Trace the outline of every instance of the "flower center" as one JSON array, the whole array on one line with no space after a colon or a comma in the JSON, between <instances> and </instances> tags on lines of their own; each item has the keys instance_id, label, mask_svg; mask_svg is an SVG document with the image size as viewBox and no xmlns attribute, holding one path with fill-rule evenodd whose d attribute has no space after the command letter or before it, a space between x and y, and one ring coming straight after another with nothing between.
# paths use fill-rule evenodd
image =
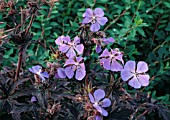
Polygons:
<instances>
[{"instance_id":1,"label":"flower center","mask_svg":"<svg viewBox=\"0 0 170 120\"><path fill-rule=\"evenodd\" d=\"M93 103L96 105L98 105L98 102Z\"/></svg>"},{"instance_id":2,"label":"flower center","mask_svg":"<svg viewBox=\"0 0 170 120\"><path fill-rule=\"evenodd\" d=\"M92 22L93 24L96 23L96 17L94 15L92 18Z\"/></svg>"}]
</instances>

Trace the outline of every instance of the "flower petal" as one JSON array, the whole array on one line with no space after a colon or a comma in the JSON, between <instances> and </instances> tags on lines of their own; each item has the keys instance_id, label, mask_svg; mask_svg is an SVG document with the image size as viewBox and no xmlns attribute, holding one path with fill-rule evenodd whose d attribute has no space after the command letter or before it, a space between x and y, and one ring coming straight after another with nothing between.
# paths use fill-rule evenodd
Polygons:
<instances>
[{"instance_id":1,"label":"flower petal","mask_svg":"<svg viewBox=\"0 0 170 120\"><path fill-rule=\"evenodd\" d=\"M61 38L64 42L65 43L67 43L71 41L70 37L68 36Z\"/></svg>"},{"instance_id":2,"label":"flower petal","mask_svg":"<svg viewBox=\"0 0 170 120\"><path fill-rule=\"evenodd\" d=\"M80 43L80 38L77 36L75 37L73 42L76 44Z\"/></svg>"},{"instance_id":3,"label":"flower petal","mask_svg":"<svg viewBox=\"0 0 170 120\"><path fill-rule=\"evenodd\" d=\"M103 41L106 45L114 42L114 40L111 36L110 38L105 39L107 38L103 38Z\"/></svg>"},{"instance_id":4,"label":"flower petal","mask_svg":"<svg viewBox=\"0 0 170 120\"><path fill-rule=\"evenodd\" d=\"M101 55L100 54L99 58L104 57L110 56L110 51L109 53L108 49L105 49Z\"/></svg>"},{"instance_id":5,"label":"flower petal","mask_svg":"<svg viewBox=\"0 0 170 120\"><path fill-rule=\"evenodd\" d=\"M136 69L135 64L136 64L135 61L130 61L126 62L126 63L124 67L124 69L126 69L131 72L135 73L135 67Z\"/></svg>"},{"instance_id":6,"label":"flower petal","mask_svg":"<svg viewBox=\"0 0 170 120\"><path fill-rule=\"evenodd\" d=\"M138 78L139 81L142 86L148 86L149 85L149 81L150 77L149 75L139 75Z\"/></svg>"},{"instance_id":7,"label":"flower petal","mask_svg":"<svg viewBox=\"0 0 170 120\"><path fill-rule=\"evenodd\" d=\"M129 71L130 70L124 69L122 70L121 71L121 77L123 81L127 81L128 80L134 76L134 74Z\"/></svg>"},{"instance_id":8,"label":"flower petal","mask_svg":"<svg viewBox=\"0 0 170 120\"><path fill-rule=\"evenodd\" d=\"M88 10L87 8L84 16L87 17L92 17L93 16L93 12L92 9L88 8Z\"/></svg>"},{"instance_id":9,"label":"flower petal","mask_svg":"<svg viewBox=\"0 0 170 120\"><path fill-rule=\"evenodd\" d=\"M76 72L76 76L74 77L78 80L81 80L85 77L86 73L85 67L84 63L82 63L77 67Z\"/></svg>"},{"instance_id":10,"label":"flower petal","mask_svg":"<svg viewBox=\"0 0 170 120\"><path fill-rule=\"evenodd\" d=\"M75 49L79 55L83 53L84 49L84 45L82 44L78 44L80 45L76 45L75 48Z\"/></svg>"},{"instance_id":11,"label":"flower petal","mask_svg":"<svg viewBox=\"0 0 170 120\"><path fill-rule=\"evenodd\" d=\"M93 103L93 108L94 106L97 110L99 112L104 116L108 116L108 112L104 109L98 105L94 104Z\"/></svg>"},{"instance_id":12,"label":"flower petal","mask_svg":"<svg viewBox=\"0 0 170 120\"><path fill-rule=\"evenodd\" d=\"M139 63L138 61L137 68L136 72L139 73L147 72L148 70L148 66L146 62L140 61Z\"/></svg>"},{"instance_id":13,"label":"flower petal","mask_svg":"<svg viewBox=\"0 0 170 120\"><path fill-rule=\"evenodd\" d=\"M76 60L77 62L81 62L83 59L83 57L76 57Z\"/></svg>"},{"instance_id":14,"label":"flower petal","mask_svg":"<svg viewBox=\"0 0 170 120\"><path fill-rule=\"evenodd\" d=\"M96 19L99 24L103 26L104 25L105 25L108 20L106 17L100 17Z\"/></svg>"},{"instance_id":15,"label":"flower petal","mask_svg":"<svg viewBox=\"0 0 170 120\"><path fill-rule=\"evenodd\" d=\"M123 68L123 66L115 60L113 58L110 69L112 71L121 71Z\"/></svg>"},{"instance_id":16,"label":"flower petal","mask_svg":"<svg viewBox=\"0 0 170 120\"><path fill-rule=\"evenodd\" d=\"M93 24L93 22L91 26L90 25L90 30L93 32L95 32L99 30L100 29L100 25L96 22L96 23Z\"/></svg>"},{"instance_id":17,"label":"flower petal","mask_svg":"<svg viewBox=\"0 0 170 120\"><path fill-rule=\"evenodd\" d=\"M92 20L92 18L90 17L85 17L82 22L84 24L90 23Z\"/></svg>"},{"instance_id":18,"label":"flower petal","mask_svg":"<svg viewBox=\"0 0 170 120\"><path fill-rule=\"evenodd\" d=\"M96 8L94 11L95 16L99 17L103 17L104 15L104 11L100 8Z\"/></svg>"},{"instance_id":19,"label":"flower petal","mask_svg":"<svg viewBox=\"0 0 170 120\"><path fill-rule=\"evenodd\" d=\"M96 47L95 51L96 49L96 53L100 53L102 51L101 46L100 44L97 44Z\"/></svg>"},{"instance_id":20,"label":"flower petal","mask_svg":"<svg viewBox=\"0 0 170 120\"><path fill-rule=\"evenodd\" d=\"M74 65L76 63L74 59L73 58L69 58L65 63L64 66L70 65Z\"/></svg>"},{"instance_id":21,"label":"flower petal","mask_svg":"<svg viewBox=\"0 0 170 120\"><path fill-rule=\"evenodd\" d=\"M70 66L65 68L65 72L66 76L70 79L74 76L74 66Z\"/></svg>"},{"instance_id":22,"label":"flower petal","mask_svg":"<svg viewBox=\"0 0 170 120\"><path fill-rule=\"evenodd\" d=\"M97 102L101 100L101 99L105 97L105 93L104 90L100 89L96 89L98 90L95 90L94 94L95 102Z\"/></svg>"},{"instance_id":23,"label":"flower petal","mask_svg":"<svg viewBox=\"0 0 170 120\"><path fill-rule=\"evenodd\" d=\"M62 53L66 53L69 49L71 47L65 44L61 44L59 47L59 49Z\"/></svg>"},{"instance_id":24,"label":"flower petal","mask_svg":"<svg viewBox=\"0 0 170 120\"><path fill-rule=\"evenodd\" d=\"M90 92L88 95L89 95L89 98L91 102L92 103L96 102L95 101L93 96Z\"/></svg>"},{"instance_id":25,"label":"flower petal","mask_svg":"<svg viewBox=\"0 0 170 120\"><path fill-rule=\"evenodd\" d=\"M106 70L110 70L111 68L111 64L110 66L111 60L112 59L107 58L109 59L103 58L101 60L100 58L100 63L104 65L103 66Z\"/></svg>"},{"instance_id":26,"label":"flower petal","mask_svg":"<svg viewBox=\"0 0 170 120\"><path fill-rule=\"evenodd\" d=\"M66 55L68 58L72 58L76 56L76 54L73 48L71 46L70 48L66 54Z\"/></svg>"},{"instance_id":27,"label":"flower petal","mask_svg":"<svg viewBox=\"0 0 170 120\"><path fill-rule=\"evenodd\" d=\"M133 77L128 83L128 84L136 89L141 87L141 85L136 77Z\"/></svg>"},{"instance_id":28,"label":"flower petal","mask_svg":"<svg viewBox=\"0 0 170 120\"><path fill-rule=\"evenodd\" d=\"M57 73L59 77L60 78L66 78L66 76L64 68L59 68L57 69Z\"/></svg>"},{"instance_id":29,"label":"flower petal","mask_svg":"<svg viewBox=\"0 0 170 120\"><path fill-rule=\"evenodd\" d=\"M48 72L42 72L44 73L40 73L43 77L48 78L49 78L49 76Z\"/></svg>"},{"instance_id":30,"label":"flower petal","mask_svg":"<svg viewBox=\"0 0 170 120\"><path fill-rule=\"evenodd\" d=\"M95 118L95 120L102 120L101 116L96 115Z\"/></svg>"},{"instance_id":31,"label":"flower petal","mask_svg":"<svg viewBox=\"0 0 170 120\"><path fill-rule=\"evenodd\" d=\"M111 103L110 99L106 98L102 100L102 107L108 107L112 104Z\"/></svg>"}]
</instances>

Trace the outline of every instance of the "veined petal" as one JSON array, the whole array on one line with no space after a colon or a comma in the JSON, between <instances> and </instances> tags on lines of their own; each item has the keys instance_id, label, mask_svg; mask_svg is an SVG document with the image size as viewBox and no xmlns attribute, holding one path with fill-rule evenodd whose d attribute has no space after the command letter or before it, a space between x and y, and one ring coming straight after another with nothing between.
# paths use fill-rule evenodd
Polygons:
<instances>
[{"instance_id":1,"label":"veined petal","mask_svg":"<svg viewBox=\"0 0 170 120\"><path fill-rule=\"evenodd\" d=\"M76 63L74 59L73 58L69 58L65 63L64 66L69 65L74 65Z\"/></svg>"},{"instance_id":2,"label":"veined petal","mask_svg":"<svg viewBox=\"0 0 170 120\"><path fill-rule=\"evenodd\" d=\"M107 57L110 56L110 51L109 53L108 49L105 49L101 55L100 54L99 58L103 57Z\"/></svg>"},{"instance_id":3,"label":"veined petal","mask_svg":"<svg viewBox=\"0 0 170 120\"><path fill-rule=\"evenodd\" d=\"M65 68L65 72L66 76L70 79L74 76L74 66L70 66Z\"/></svg>"},{"instance_id":4,"label":"veined petal","mask_svg":"<svg viewBox=\"0 0 170 120\"><path fill-rule=\"evenodd\" d=\"M98 105L94 104L93 103L93 108L94 106L97 110L99 112L104 116L108 116L108 112L104 109Z\"/></svg>"},{"instance_id":5,"label":"veined petal","mask_svg":"<svg viewBox=\"0 0 170 120\"><path fill-rule=\"evenodd\" d=\"M139 75L138 78L139 81L142 86L148 86L149 85L149 81L150 77L149 75Z\"/></svg>"},{"instance_id":6,"label":"veined petal","mask_svg":"<svg viewBox=\"0 0 170 120\"><path fill-rule=\"evenodd\" d=\"M72 58L76 56L76 54L73 48L71 46L70 48L66 54L66 55L68 58Z\"/></svg>"},{"instance_id":7,"label":"veined petal","mask_svg":"<svg viewBox=\"0 0 170 120\"><path fill-rule=\"evenodd\" d=\"M91 102L92 103L96 102L95 101L93 96L90 92L88 95L89 95L89 98Z\"/></svg>"},{"instance_id":8,"label":"veined petal","mask_svg":"<svg viewBox=\"0 0 170 120\"><path fill-rule=\"evenodd\" d=\"M62 43L61 36L59 36L55 41L55 42L57 45L61 45Z\"/></svg>"},{"instance_id":9,"label":"veined petal","mask_svg":"<svg viewBox=\"0 0 170 120\"><path fill-rule=\"evenodd\" d=\"M93 32L95 32L99 30L100 29L100 25L96 22L96 23L93 24L93 22L91 26L90 25L90 30Z\"/></svg>"},{"instance_id":10,"label":"veined petal","mask_svg":"<svg viewBox=\"0 0 170 120\"><path fill-rule=\"evenodd\" d=\"M58 68L57 71L58 77L61 78L66 78L65 69L63 68Z\"/></svg>"},{"instance_id":11,"label":"veined petal","mask_svg":"<svg viewBox=\"0 0 170 120\"><path fill-rule=\"evenodd\" d=\"M105 25L108 20L106 17L99 17L96 19L99 24L103 26L104 25Z\"/></svg>"},{"instance_id":12,"label":"veined petal","mask_svg":"<svg viewBox=\"0 0 170 120\"><path fill-rule=\"evenodd\" d=\"M108 107L112 104L111 103L110 99L106 98L102 100L102 107Z\"/></svg>"},{"instance_id":13,"label":"veined petal","mask_svg":"<svg viewBox=\"0 0 170 120\"><path fill-rule=\"evenodd\" d=\"M109 58L105 59L107 58L102 58L101 60L100 58L100 63L102 63L104 68L107 70L110 70L111 68L111 59Z\"/></svg>"},{"instance_id":14,"label":"veined petal","mask_svg":"<svg viewBox=\"0 0 170 120\"><path fill-rule=\"evenodd\" d=\"M74 77L78 80L82 80L85 76L86 74L85 67L84 63L82 63L77 67L76 72L76 76Z\"/></svg>"},{"instance_id":15,"label":"veined petal","mask_svg":"<svg viewBox=\"0 0 170 120\"><path fill-rule=\"evenodd\" d=\"M134 73L135 73L135 70L136 66L134 65L136 65L135 61L130 61L126 62L126 63L124 67L124 69L126 69Z\"/></svg>"},{"instance_id":16,"label":"veined petal","mask_svg":"<svg viewBox=\"0 0 170 120\"><path fill-rule=\"evenodd\" d=\"M148 71L148 66L146 62L140 61L139 63L138 61L137 68L136 72L139 73L143 73Z\"/></svg>"},{"instance_id":17,"label":"veined petal","mask_svg":"<svg viewBox=\"0 0 170 120\"><path fill-rule=\"evenodd\" d=\"M100 89L96 89L98 90L95 90L94 95L95 102L97 102L101 100L101 99L105 97L105 93L104 90Z\"/></svg>"},{"instance_id":18,"label":"veined petal","mask_svg":"<svg viewBox=\"0 0 170 120\"><path fill-rule=\"evenodd\" d=\"M69 49L71 47L65 44L61 44L59 47L59 49L62 53L66 53Z\"/></svg>"},{"instance_id":19,"label":"veined petal","mask_svg":"<svg viewBox=\"0 0 170 120\"><path fill-rule=\"evenodd\" d=\"M92 9L88 8L87 8L84 16L87 17L92 17L93 15L93 13Z\"/></svg>"},{"instance_id":20,"label":"veined petal","mask_svg":"<svg viewBox=\"0 0 170 120\"><path fill-rule=\"evenodd\" d=\"M141 86L141 85L136 77L133 77L128 83L128 84L136 89L140 88Z\"/></svg>"},{"instance_id":21,"label":"veined petal","mask_svg":"<svg viewBox=\"0 0 170 120\"><path fill-rule=\"evenodd\" d=\"M94 11L94 15L98 17L103 17L104 15L104 11L100 8L96 8Z\"/></svg>"},{"instance_id":22,"label":"veined petal","mask_svg":"<svg viewBox=\"0 0 170 120\"><path fill-rule=\"evenodd\" d=\"M90 17L85 17L82 22L84 24L90 23L92 20L92 18Z\"/></svg>"},{"instance_id":23,"label":"veined petal","mask_svg":"<svg viewBox=\"0 0 170 120\"><path fill-rule=\"evenodd\" d=\"M121 77L123 81L127 81L128 80L134 76L134 74L129 71L130 70L124 69L122 70L121 71Z\"/></svg>"},{"instance_id":24,"label":"veined petal","mask_svg":"<svg viewBox=\"0 0 170 120\"><path fill-rule=\"evenodd\" d=\"M121 71L123 68L123 66L115 60L113 59L112 61L110 70L113 71Z\"/></svg>"},{"instance_id":25,"label":"veined petal","mask_svg":"<svg viewBox=\"0 0 170 120\"><path fill-rule=\"evenodd\" d=\"M84 45L82 44L78 44L80 45L76 45L75 48L75 49L79 55L83 53L84 49Z\"/></svg>"},{"instance_id":26,"label":"veined petal","mask_svg":"<svg viewBox=\"0 0 170 120\"><path fill-rule=\"evenodd\" d=\"M63 37L62 40L66 43L70 42L71 40L69 36L65 36L67 37Z\"/></svg>"},{"instance_id":27,"label":"veined petal","mask_svg":"<svg viewBox=\"0 0 170 120\"><path fill-rule=\"evenodd\" d=\"M76 44L80 43L80 39L77 35L74 39L74 43Z\"/></svg>"}]
</instances>

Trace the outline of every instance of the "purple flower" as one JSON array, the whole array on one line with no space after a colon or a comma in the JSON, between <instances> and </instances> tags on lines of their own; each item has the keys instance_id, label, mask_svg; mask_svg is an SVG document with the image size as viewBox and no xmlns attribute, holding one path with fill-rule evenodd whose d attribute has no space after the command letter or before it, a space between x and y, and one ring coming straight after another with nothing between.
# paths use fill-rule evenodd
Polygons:
<instances>
[{"instance_id":1,"label":"purple flower","mask_svg":"<svg viewBox=\"0 0 170 120\"><path fill-rule=\"evenodd\" d=\"M131 86L135 88L140 88L142 86L147 86L149 83L150 76L147 74L144 73L148 71L148 66L146 62L141 61L137 63L137 68L136 65L135 61L129 61L127 62L126 63L123 70L121 72L121 76L123 80L123 81L127 81L129 80L128 84Z\"/></svg>"},{"instance_id":2,"label":"purple flower","mask_svg":"<svg viewBox=\"0 0 170 120\"><path fill-rule=\"evenodd\" d=\"M57 68L57 71L55 75L56 78L66 78L65 69L63 68Z\"/></svg>"},{"instance_id":3,"label":"purple flower","mask_svg":"<svg viewBox=\"0 0 170 120\"><path fill-rule=\"evenodd\" d=\"M68 41L66 42L68 43L64 42L64 43L59 45L59 50L64 53L66 53L66 55L68 58L72 58L76 56L76 51L79 55L83 53L84 48L83 44L80 44L80 39L76 36L73 41L71 41L69 36L67 36L67 39L65 36L65 41Z\"/></svg>"},{"instance_id":4,"label":"purple flower","mask_svg":"<svg viewBox=\"0 0 170 120\"><path fill-rule=\"evenodd\" d=\"M103 50L102 49L101 47L114 42L114 40L111 36L110 38L99 38L99 40L94 41L96 44L96 52L99 53Z\"/></svg>"},{"instance_id":5,"label":"purple flower","mask_svg":"<svg viewBox=\"0 0 170 120\"><path fill-rule=\"evenodd\" d=\"M69 36L64 37L66 36L59 36L55 41L56 44L60 46L61 45L64 43L66 43L70 40Z\"/></svg>"},{"instance_id":6,"label":"purple flower","mask_svg":"<svg viewBox=\"0 0 170 120\"><path fill-rule=\"evenodd\" d=\"M31 102L37 102L37 98L34 96L31 97Z\"/></svg>"},{"instance_id":7,"label":"purple flower","mask_svg":"<svg viewBox=\"0 0 170 120\"><path fill-rule=\"evenodd\" d=\"M105 49L101 55L99 56L100 60L100 62L106 70L117 71L121 71L123 69L123 65L121 65L125 63L124 62L122 58L123 57L123 53L119 51L119 49L117 48L113 50L111 49L110 53L108 50L109 49Z\"/></svg>"},{"instance_id":8,"label":"purple flower","mask_svg":"<svg viewBox=\"0 0 170 120\"><path fill-rule=\"evenodd\" d=\"M97 115L96 117L95 115L95 120L102 120L102 117Z\"/></svg>"},{"instance_id":9,"label":"purple flower","mask_svg":"<svg viewBox=\"0 0 170 120\"><path fill-rule=\"evenodd\" d=\"M29 68L29 72L30 71L33 73L38 75L42 80L43 81L45 81L45 78L49 78L49 74L46 72L42 72L42 67L38 65L35 66L31 67L33 68Z\"/></svg>"},{"instance_id":10,"label":"purple flower","mask_svg":"<svg viewBox=\"0 0 170 120\"><path fill-rule=\"evenodd\" d=\"M103 25L101 26L105 25L105 23L109 20L105 17L103 17L104 15L104 11L100 8L96 8L93 13L92 9L88 8L87 10L86 8L86 11L83 15L84 18L82 22L84 24L91 23L90 30L93 32L95 32L99 30L100 29L100 25Z\"/></svg>"},{"instance_id":11,"label":"purple flower","mask_svg":"<svg viewBox=\"0 0 170 120\"><path fill-rule=\"evenodd\" d=\"M104 109L102 108L104 107L108 107L112 104L111 103L110 99L106 98L103 97L105 97L105 93L104 90L100 89L99 89L95 90L94 95L93 96L90 92L89 94L89 98L91 102L92 104L93 102L93 107L97 109L98 113L99 112L104 116L108 116L108 112Z\"/></svg>"},{"instance_id":12,"label":"purple flower","mask_svg":"<svg viewBox=\"0 0 170 120\"><path fill-rule=\"evenodd\" d=\"M76 57L75 59L73 58L69 58L66 62L64 66L68 66L65 68L65 73L68 78L70 79L74 76L74 72L76 71L75 78L78 80L82 80L85 76L86 75L85 64L83 62L83 58L81 57Z\"/></svg>"}]
</instances>

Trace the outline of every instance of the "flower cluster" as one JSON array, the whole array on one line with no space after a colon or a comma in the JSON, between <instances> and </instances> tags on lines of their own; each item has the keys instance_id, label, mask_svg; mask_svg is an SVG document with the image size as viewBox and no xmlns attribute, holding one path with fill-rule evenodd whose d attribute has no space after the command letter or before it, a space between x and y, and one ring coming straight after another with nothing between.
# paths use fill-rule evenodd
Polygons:
<instances>
[{"instance_id":1,"label":"flower cluster","mask_svg":"<svg viewBox=\"0 0 170 120\"><path fill-rule=\"evenodd\" d=\"M76 36L73 41L71 41L69 36L63 37L65 36L61 36L57 39L56 39L55 43L59 46L59 50L63 53L66 53L66 55L68 58L72 58L76 56L76 51L78 55L84 54L83 53L84 48L83 44L80 44L80 39Z\"/></svg>"},{"instance_id":2,"label":"flower cluster","mask_svg":"<svg viewBox=\"0 0 170 120\"><path fill-rule=\"evenodd\" d=\"M64 63L65 69L63 68L59 68L57 69L56 78L65 78L66 76L70 79L73 78L74 74L75 70L76 72L75 77L77 80L81 80L85 77L86 73L85 66L83 62L83 57L77 57L77 53L79 55L83 54L84 49L84 45L80 43L80 38L79 38L76 36L73 41L71 41L69 36L63 37L65 36L61 36L57 38L55 42L58 46L60 51L63 53L65 53L68 58L68 60L66 60L65 65Z\"/></svg>"},{"instance_id":3,"label":"flower cluster","mask_svg":"<svg viewBox=\"0 0 170 120\"><path fill-rule=\"evenodd\" d=\"M114 42L114 39L112 37L106 38L105 34L99 35L97 31L100 29L100 25L104 25L108 20L105 16L104 18L104 13L102 9L100 8L96 8L93 12L92 9L88 8L83 15L84 19L83 18L82 24L87 24L91 23L90 30L92 31L89 38L92 38L89 40L93 41L92 45L96 45L95 46L96 53L101 53L99 57L98 58L100 63L103 67L104 69L109 70L113 72L119 72L121 73L121 77L123 81L128 81L128 84L136 89L140 88L143 86L148 86L150 77L146 72L148 71L148 64L142 61L138 62L136 66L136 61L128 61L124 66L123 53L117 48L113 49L111 48L110 50L106 49L102 50L104 46ZM89 46L85 46L81 43L85 43L86 42L81 42L79 37L77 35L72 41L69 36L59 36L55 41L56 45L57 45L60 52L64 54L64 58L66 58L62 64L56 67L54 71L56 71L55 76L57 78L65 78L72 79L74 76L76 80L77 80L81 81L86 75L86 70L83 56L83 52L87 50L84 48ZM95 115L95 119L98 120L102 119L102 116L108 116L108 112L103 108L111 106L111 101L109 98L105 98L105 91L101 89L96 89L92 95L92 93L88 93L89 99L86 100L89 106L91 107L89 111L93 109L97 114L95 114L91 117L94 117ZM43 81L45 81L45 78L49 78L49 74L46 72L42 72L42 67L38 65L28 69L31 71L31 72L39 76L42 80ZM36 102L37 98L33 95L31 99L32 102ZM87 89L87 93L89 92ZM92 32L97 32L95 33Z\"/></svg>"}]
</instances>

